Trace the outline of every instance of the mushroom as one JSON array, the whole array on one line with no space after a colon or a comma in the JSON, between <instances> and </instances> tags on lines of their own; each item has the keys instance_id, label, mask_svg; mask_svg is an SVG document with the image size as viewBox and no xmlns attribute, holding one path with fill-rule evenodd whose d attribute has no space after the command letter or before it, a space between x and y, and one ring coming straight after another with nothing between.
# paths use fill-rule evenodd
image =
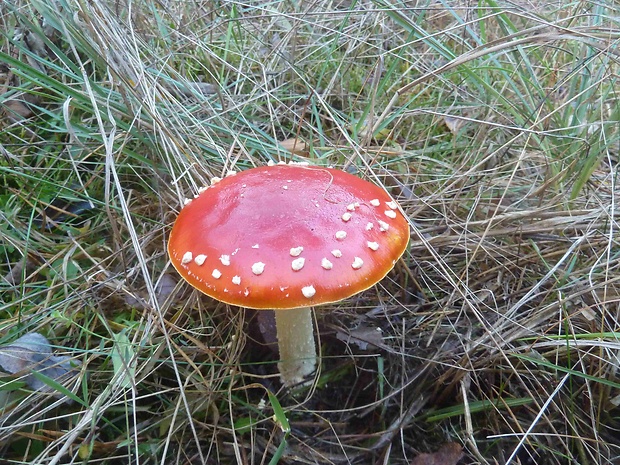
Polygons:
<instances>
[{"instance_id":1,"label":"mushroom","mask_svg":"<svg viewBox=\"0 0 620 465\"><path fill-rule=\"evenodd\" d=\"M282 381L286 386L296 385L315 371L317 357L313 329L312 307L342 300L370 287L382 279L392 268L405 249L409 239L409 227L397 204L384 189L350 174L336 169L295 164L280 164L250 169L222 179L205 189L195 198L186 202L172 229L168 245L168 252L173 265L186 281L202 292L225 303L248 308L275 310L276 327L280 357L279 368Z\"/></svg>"}]
</instances>

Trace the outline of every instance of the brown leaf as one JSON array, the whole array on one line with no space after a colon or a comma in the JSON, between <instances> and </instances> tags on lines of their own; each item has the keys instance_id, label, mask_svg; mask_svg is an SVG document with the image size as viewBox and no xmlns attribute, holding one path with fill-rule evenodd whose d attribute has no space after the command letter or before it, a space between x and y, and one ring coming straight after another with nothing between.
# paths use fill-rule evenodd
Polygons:
<instances>
[{"instance_id":1,"label":"brown leaf","mask_svg":"<svg viewBox=\"0 0 620 465\"><path fill-rule=\"evenodd\" d=\"M411 465L456 465L457 463L463 456L462 445L452 442L442 445L438 451L434 453L424 453L417 456L411 463Z\"/></svg>"},{"instance_id":2,"label":"brown leaf","mask_svg":"<svg viewBox=\"0 0 620 465\"><path fill-rule=\"evenodd\" d=\"M171 273L166 273L161 277L156 286L155 290L157 301L162 305L168 297L172 294L176 286L177 282ZM124 303L128 306L140 310L144 310L150 307L148 303L148 296L146 292L131 293L128 289L124 295Z\"/></svg>"},{"instance_id":3,"label":"brown leaf","mask_svg":"<svg viewBox=\"0 0 620 465\"><path fill-rule=\"evenodd\" d=\"M39 333L32 332L24 335L10 344L0 346L0 370L13 375L18 375L32 390L50 390L49 386L31 373L36 372L46 376L56 381L61 382L71 376L77 376L80 362L72 359L67 356L59 356L53 355L49 341Z\"/></svg>"},{"instance_id":4,"label":"brown leaf","mask_svg":"<svg viewBox=\"0 0 620 465\"><path fill-rule=\"evenodd\" d=\"M355 345L361 350L367 350L369 345L376 347L381 347L383 344L383 335L380 327L369 327L361 324L356 328L351 330L347 333L340 331L336 332L336 338L349 344Z\"/></svg>"},{"instance_id":5,"label":"brown leaf","mask_svg":"<svg viewBox=\"0 0 620 465\"><path fill-rule=\"evenodd\" d=\"M21 100L15 99L10 99L12 100L7 100L4 104L6 111L7 116L13 121L18 121L26 119L32 115L32 112L25 102Z\"/></svg>"},{"instance_id":6,"label":"brown leaf","mask_svg":"<svg viewBox=\"0 0 620 465\"><path fill-rule=\"evenodd\" d=\"M457 134L464 125L466 120L462 118L458 118L449 116L445 116L443 120L444 123L453 134Z\"/></svg>"},{"instance_id":7,"label":"brown leaf","mask_svg":"<svg viewBox=\"0 0 620 465\"><path fill-rule=\"evenodd\" d=\"M36 270L36 263L27 255L18 262L11 267L9 263L10 271L0 278L10 285L10 286L15 287L23 282L22 280L22 276L27 278L32 272ZM24 274L24 268L26 269Z\"/></svg>"},{"instance_id":8,"label":"brown leaf","mask_svg":"<svg viewBox=\"0 0 620 465\"><path fill-rule=\"evenodd\" d=\"M176 287L177 282L171 273L165 273L160 279L155 289L157 296L157 301L161 304L171 295Z\"/></svg>"},{"instance_id":9,"label":"brown leaf","mask_svg":"<svg viewBox=\"0 0 620 465\"><path fill-rule=\"evenodd\" d=\"M305 142L299 139L295 138L290 138L279 142L280 146L290 152L297 155L307 156L309 154L307 146Z\"/></svg>"},{"instance_id":10,"label":"brown leaf","mask_svg":"<svg viewBox=\"0 0 620 465\"><path fill-rule=\"evenodd\" d=\"M6 119L12 123L22 121L32 116L33 114L33 105L37 105L40 104L40 99L37 95L21 92L15 93L12 95L6 95L8 87L4 86L0 91L0 95L2 95L4 99L2 103L0 103L0 118Z\"/></svg>"}]
</instances>

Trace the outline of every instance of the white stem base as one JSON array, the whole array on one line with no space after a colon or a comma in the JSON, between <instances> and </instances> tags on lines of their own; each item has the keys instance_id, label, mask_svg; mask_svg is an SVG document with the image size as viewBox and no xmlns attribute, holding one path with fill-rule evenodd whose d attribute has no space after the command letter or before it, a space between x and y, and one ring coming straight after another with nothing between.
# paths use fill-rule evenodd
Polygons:
<instances>
[{"instance_id":1,"label":"white stem base","mask_svg":"<svg viewBox=\"0 0 620 465\"><path fill-rule=\"evenodd\" d=\"M275 311L275 316L280 358L278 366L283 384L288 387L298 384L315 371L317 360L316 348L314 337L312 311L310 307Z\"/></svg>"}]
</instances>

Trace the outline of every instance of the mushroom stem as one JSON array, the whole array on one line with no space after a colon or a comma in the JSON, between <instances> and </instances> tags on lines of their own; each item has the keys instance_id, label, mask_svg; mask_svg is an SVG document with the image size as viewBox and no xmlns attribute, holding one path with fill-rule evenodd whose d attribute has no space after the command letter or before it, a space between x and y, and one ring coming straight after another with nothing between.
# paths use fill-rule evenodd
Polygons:
<instances>
[{"instance_id":1,"label":"mushroom stem","mask_svg":"<svg viewBox=\"0 0 620 465\"><path fill-rule=\"evenodd\" d=\"M310 307L275 311L275 316L279 351L280 361L278 365L283 384L288 387L301 383L304 379L315 371L317 359L314 337L312 311Z\"/></svg>"}]
</instances>

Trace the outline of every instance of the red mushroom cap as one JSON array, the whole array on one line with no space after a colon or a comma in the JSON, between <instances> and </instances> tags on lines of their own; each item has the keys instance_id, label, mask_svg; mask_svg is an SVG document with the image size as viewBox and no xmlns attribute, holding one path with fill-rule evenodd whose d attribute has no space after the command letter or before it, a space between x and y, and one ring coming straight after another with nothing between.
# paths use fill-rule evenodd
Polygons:
<instances>
[{"instance_id":1,"label":"red mushroom cap","mask_svg":"<svg viewBox=\"0 0 620 465\"><path fill-rule=\"evenodd\" d=\"M395 202L384 189L345 172L329 168L295 165L278 165L251 169L215 182L183 207L173 227L167 249L173 265L191 285L210 296L227 303L254 309L284 309L305 307L339 301L368 288L383 278L392 268L405 249L409 239L409 226Z\"/></svg>"}]
</instances>

